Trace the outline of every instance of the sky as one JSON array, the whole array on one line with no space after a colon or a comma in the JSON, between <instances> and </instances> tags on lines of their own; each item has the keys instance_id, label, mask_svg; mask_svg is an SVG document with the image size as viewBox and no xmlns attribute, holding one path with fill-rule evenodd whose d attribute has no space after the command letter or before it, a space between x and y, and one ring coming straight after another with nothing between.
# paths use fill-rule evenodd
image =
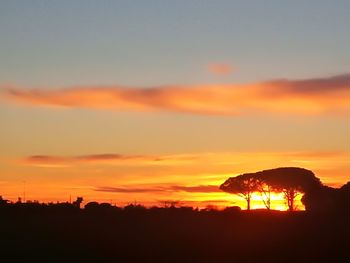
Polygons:
<instances>
[{"instance_id":1,"label":"sky","mask_svg":"<svg viewBox=\"0 0 350 263\"><path fill-rule=\"evenodd\" d=\"M23 199L45 201L66 201L83 195L85 202L93 200L121 205L133 202L156 204L166 200L177 200L193 206L218 205L245 205L238 199L217 189L230 176L277 167L295 166L310 169L327 185L338 187L350 180L350 66L349 1L204 1L140 1L38 1L2 0L0 4L0 104L1 133L0 140L0 195L11 200ZM275 200L275 209L283 207L283 201ZM256 199L255 208L264 205Z\"/></svg>"}]
</instances>

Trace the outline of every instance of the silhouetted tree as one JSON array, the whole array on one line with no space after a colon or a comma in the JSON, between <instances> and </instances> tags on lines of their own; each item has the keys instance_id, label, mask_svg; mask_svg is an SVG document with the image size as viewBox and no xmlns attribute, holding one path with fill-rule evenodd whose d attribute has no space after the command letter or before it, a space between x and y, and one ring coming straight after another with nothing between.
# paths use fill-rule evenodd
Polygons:
<instances>
[{"instance_id":1,"label":"silhouetted tree","mask_svg":"<svg viewBox=\"0 0 350 263\"><path fill-rule=\"evenodd\" d=\"M8 202L8 200L3 199L2 195L1 197L0 195L0 205L6 205Z\"/></svg>"},{"instance_id":2,"label":"silhouetted tree","mask_svg":"<svg viewBox=\"0 0 350 263\"><path fill-rule=\"evenodd\" d=\"M81 197L77 197L76 201L73 202L73 205L79 208L80 208L81 202L82 204L83 198Z\"/></svg>"},{"instance_id":3,"label":"silhouetted tree","mask_svg":"<svg viewBox=\"0 0 350 263\"><path fill-rule=\"evenodd\" d=\"M247 203L247 210L250 210L250 205L251 199L253 192L257 191L258 189L259 182L256 177L252 174L243 174L235 177L232 177L226 180L220 187L220 189L226 192L239 195L245 199Z\"/></svg>"},{"instance_id":4,"label":"silhouetted tree","mask_svg":"<svg viewBox=\"0 0 350 263\"><path fill-rule=\"evenodd\" d=\"M339 193L339 189L334 188L327 186L321 186L321 187L310 190L305 193L301 200L304 205L306 210L314 212L320 212L329 211L337 209L337 201Z\"/></svg>"},{"instance_id":5,"label":"silhouetted tree","mask_svg":"<svg viewBox=\"0 0 350 263\"><path fill-rule=\"evenodd\" d=\"M90 210L94 210L98 209L99 205L99 203L94 201L87 203L84 208L84 209L88 211Z\"/></svg>"},{"instance_id":6,"label":"silhouetted tree","mask_svg":"<svg viewBox=\"0 0 350 263\"><path fill-rule=\"evenodd\" d=\"M350 181L345 184L339 189L339 196L337 201L337 205L338 203L340 209L346 210L349 211L350 209Z\"/></svg>"},{"instance_id":7,"label":"silhouetted tree","mask_svg":"<svg viewBox=\"0 0 350 263\"><path fill-rule=\"evenodd\" d=\"M275 191L274 190L271 185L268 184L263 181L264 180L258 179L258 184L257 191L260 193L261 197L262 200L266 208L269 210L271 209L271 193Z\"/></svg>"},{"instance_id":8,"label":"silhouetted tree","mask_svg":"<svg viewBox=\"0 0 350 263\"><path fill-rule=\"evenodd\" d=\"M293 211L295 208L295 200L297 196L301 193L305 193L314 189L317 189L322 186L320 179L316 177L312 171L303 168L291 167L284 167L280 168L272 169L262 171L255 174L255 176L264 182L271 187L274 191L278 192L282 192L286 201L289 211Z\"/></svg>"},{"instance_id":9,"label":"silhouetted tree","mask_svg":"<svg viewBox=\"0 0 350 263\"><path fill-rule=\"evenodd\" d=\"M260 171L255 173L248 173L227 179L219 188L223 191L239 195L247 201L247 209L250 210L250 202L253 192L259 192L267 209L271 209L271 192L283 192L286 203L290 211L295 210L295 198L301 193L309 193L321 188L322 184L319 178L316 177L312 171L303 168L291 167L281 167L283 168L278 168Z\"/></svg>"}]
</instances>

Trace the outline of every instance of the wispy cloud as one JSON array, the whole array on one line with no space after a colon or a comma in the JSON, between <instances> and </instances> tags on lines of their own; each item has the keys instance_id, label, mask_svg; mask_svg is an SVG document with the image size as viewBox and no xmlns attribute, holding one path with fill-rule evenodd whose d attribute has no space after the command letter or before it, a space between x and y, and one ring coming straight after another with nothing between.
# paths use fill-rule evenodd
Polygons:
<instances>
[{"instance_id":1,"label":"wispy cloud","mask_svg":"<svg viewBox=\"0 0 350 263\"><path fill-rule=\"evenodd\" d=\"M98 86L90 87L74 87L63 89L30 89L14 87L1 87L2 95L5 100L18 103L37 106L47 106L73 108L107 109L121 111L162 111L177 112L207 115L232 115L274 113L311 114L350 114L350 73L331 77L299 80L293 80L283 79L243 85L235 85L231 84L221 85L177 86L147 87Z\"/></svg>"},{"instance_id":2,"label":"wispy cloud","mask_svg":"<svg viewBox=\"0 0 350 263\"><path fill-rule=\"evenodd\" d=\"M220 75L226 75L232 72L233 71L233 67L231 65L223 63L210 63L207 67L208 71L213 74Z\"/></svg>"},{"instance_id":3,"label":"wispy cloud","mask_svg":"<svg viewBox=\"0 0 350 263\"><path fill-rule=\"evenodd\" d=\"M69 156L41 155L32 155L19 159L18 162L26 165L55 167L64 166L99 164L124 165L194 165L199 164L224 165L228 165L232 166L238 162L242 165L242 161L254 159L261 160L259 159L269 157L274 160L278 159L288 160L291 162L312 163L316 161L320 161L324 162L326 160L335 159L339 161L344 160L348 160L350 153L346 151L302 151L300 152L211 152L165 155L138 155L136 154L132 155L112 153L96 154Z\"/></svg>"},{"instance_id":4,"label":"wispy cloud","mask_svg":"<svg viewBox=\"0 0 350 263\"><path fill-rule=\"evenodd\" d=\"M180 191L196 193L207 192L219 192L219 190L218 186L214 185L207 185L189 186L183 186L175 185L170 187L170 189L174 191Z\"/></svg>"},{"instance_id":5,"label":"wispy cloud","mask_svg":"<svg viewBox=\"0 0 350 263\"><path fill-rule=\"evenodd\" d=\"M208 191L211 190L210 185L216 184L229 177L247 172L253 172L261 170L284 166L284 167L295 166L301 167L312 170L325 184L334 183L340 185L349 180L350 152L346 151L281 151L274 152L229 152L195 153L164 155L160 154L156 155L122 154L97 154L70 156L38 155L34 155L14 160L6 159L5 162L15 162L15 165L22 165L52 169L59 167L67 167L64 169L71 169L79 166L88 168L93 165L113 168L112 166L138 169L136 178L141 182L158 183L168 183L175 182L172 187L167 186L166 190L178 191L183 190L195 192L201 192L206 186ZM144 191L164 191L164 188L146 187L133 186L127 189L123 187L111 188L105 188L105 191L133 191L137 192ZM182 180L187 177L186 183L191 184L195 181L194 186L187 186L183 189L181 185L176 185L179 179ZM127 171L126 175L131 175ZM97 171L89 170L94 173ZM199 188L197 184L201 184Z\"/></svg>"},{"instance_id":6,"label":"wispy cloud","mask_svg":"<svg viewBox=\"0 0 350 263\"><path fill-rule=\"evenodd\" d=\"M151 193L158 192L162 192L166 191L166 189L162 187L157 186L153 187L143 187L145 188L139 187L115 187L104 186L100 187L97 187L93 189L94 191L103 192L125 193L142 193L153 192Z\"/></svg>"},{"instance_id":7,"label":"wispy cloud","mask_svg":"<svg viewBox=\"0 0 350 263\"><path fill-rule=\"evenodd\" d=\"M24 158L18 161L23 164L37 166L52 167L67 166L83 164L83 165L90 164L111 164L116 165L120 164L125 165L176 165L190 163L197 157L193 155L166 155L162 156L148 155L134 155L112 154L93 154L91 155L67 156L37 155L33 155Z\"/></svg>"},{"instance_id":8,"label":"wispy cloud","mask_svg":"<svg viewBox=\"0 0 350 263\"><path fill-rule=\"evenodd\" d=\"M106 192L123 193L144 193L171 192L177 192L200 193L210 193L221 192L221 191L217 185L199 185L193 186L173 185L157 185L153 186L134 186L112 187L106 186L98 187L94 188L94 191Z\"/></svg>"}]
</instances>

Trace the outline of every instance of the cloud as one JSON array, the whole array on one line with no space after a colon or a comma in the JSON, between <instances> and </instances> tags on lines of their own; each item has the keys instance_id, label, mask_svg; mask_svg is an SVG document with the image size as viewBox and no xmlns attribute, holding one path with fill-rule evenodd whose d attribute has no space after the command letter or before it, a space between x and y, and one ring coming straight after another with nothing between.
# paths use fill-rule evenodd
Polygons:
<instances>
[{"instance_id":1,"label":"cloud","mask_svg":"<svg viewBox=\"0 0 350 263\"><path fill-rule=\"evenodd\" d=\"M172 185L159 185L155 186L140 186L126 187L128 186L120 187L111 187L107 186L99 187L94 188L94 191L104 192L125 193L145 193L168 192L177 192L200 193L209 193L222 192L217 185L202 185L192 186Z\"/></svg>"},{"instance_id":2,"label":"cloud","mask_svg":"<svg viewBox=\"0 0 350 263\"><path fill-rule=\"evenodd\" d=\"M285 159L293 162L308 163L312 163L316 161L324 162L326 160L336 159L338 162L349 159L349 152L345 151L312 151L290 152L286 152L209 152L167 155L136 155L138 154L131 155L111 153L70 156L38 155L31 155L17 160L17 163L34 166L53 167L63 167L77 165L92 165L96 164L125 165L165 165L169 166L194 165L200 165L207 164L223 166L228 166L237 165L237 161L242 166L242 161L249 160L253 158L259 160L260 158L268 156L274 160L281 159Z\"/></svg>"},{"instance_id":3,"label":"cloud","mask_svg":"<svg viewBox=\"0 0 350 263\"><path fill-rule=\"evenodd\" d=\"M175 186L171 186L170 189L176 191L193 192L193 193L208 192L221 192L221 190L219 190L218 186L214 185L207 185L189 186L181 186L173 185Z\"/></svg>"},{"instance_id":4,"label":"cloud","mask_svg":"<svg viewBox=\"0 0 350 263\"><path fill-rule=\"evenodd\" d=\"M210 63L207 68L210 73L218 75L226 75L232 72L233 71L233 67L228 64L220 63Z\"/></svg>"},{"instance_id":5,"label":"cloud","mask_svg":"<svg viewBox=\"0 0 350 263\"><path fill-rule=\"evenodd\" d=\"M112 154L94 154L90 155L68 156L35 155L29 156L18 161L23 164L35 166L50 167L62 167L76 165L96 164L131 165L178 165L182 164L191 163L197 158L195 155L166 155L162 156L146 155L134 155Z\"/></svg>"},{"instance_id":6,"label":"cloud","mask_svg":"<svg viewBox=\"0 0 350 263\"><path fill-rule=\"evenodd\" d=\"M159 112L173 112L206 115L237 115L271 113L310 114L339 114L350 115L350 74L344 74L330 77L299 80L280 79L258 83L237 85L232 84L214 85L202 85L147 87L98 86L88 87L74 87L63 89L29 89L14 87L1 87L2 96L6 101L35 106L44 106L72 108L106 109L118 111Z\"/></svg>"},{"instance_id":7,"label":"cloud","mask_svg":"<svg viewBox=\"0 0 350 263\"><path fill-rule=\"evenodd\" d=\"M49 169L55 169L61 167L67 167L67 173L70 174L70 168L91 168L92 165L100 165L91 171L96 174L99 168L105 167L114 168L119 167L137 169L132 172L138 171L137 178L144 182L164 182L164 179L171 180L181 180L184 178L190 179L187 183L195 182L201 185L189 186L184 187L180 185L167 186L166 190L178 191L182 190L196 192L216 190L209 186L222 181L229 177L250 171L251 172L283 166L285 167L296 166L305 168L313 171L326 184L334 183L340 185L349 180L350 151L269 151L245 151L240 152L205 152L182 154L165 155L109 154L97 154L70 156L38 155L34 155L14 160L7 158L3 161L16 165L22 165L38 167L49 167ZM165 191L164 188L138 186L125 189L125 187L104 189L112 192L117 191L132 191L136 192L145 191Z\"/></svg>"},{"instance_id":8,"label":"cloud","mask_svg":"<svg viewBox=\"0 0 350 263\"><path fill-rule=\"evenodd\" d=\"M103 192L125 193L135 193L160 192L166 191L167 190L161 187L151 187L147 188L129 187L114 187L102 186L104 187L100 187L94 188L94 191Z\"/></svg>"}]
</instances>

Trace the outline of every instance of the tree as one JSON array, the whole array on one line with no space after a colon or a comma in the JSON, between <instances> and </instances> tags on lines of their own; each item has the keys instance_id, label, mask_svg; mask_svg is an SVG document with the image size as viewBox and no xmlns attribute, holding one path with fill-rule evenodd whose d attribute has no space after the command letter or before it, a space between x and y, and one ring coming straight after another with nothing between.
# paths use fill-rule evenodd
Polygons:
<instances>
[{"instance_id":1,"label":"tree","mask_svg":"<svg viewBox=\"0 0 350 263\"><path fill-rule=\"evenodd\" d=\"M274 189L268 184L263 181L264 180L258 179L258 186L257 191L260 193L261 197L262 200L266 208L269 210L271 209L271 193L274 192Z\"/></svg>"},{"instance_id":2,"label":"tree","mask_svg":"<svg viewBox=\"0 0 350 263\"><path fill-rule=\"evenodd\" d=\"M73 202L73 205L79 208L80 208L80 206L83 200L83 197L77 197L76 201Z\"/></svg>"},{"instance_id":3,"label":"tree","mask_svg":"<svg viewBox=\"0 0 350 263\"><path fill-rule=\"evenodd\" d=\"M273 169L265 170L254 173L248 173L227 179L220 187L221 190L241 196L247 201L247 209L250 210L250 202L253 192L259 192L267 209L271 209L271 192L282 192L289 210L290 212L295 210L295 198L301 194L314 192L321 188L322 184L319 178L316 177L312 171L303 168L293 167L282 167Z\"/></svg>"},{"instance_id":4,"label":"tree","mask_svg":"<svg viewBox=\"0 0 350 263\"><path fill-rule=\"evenodd\" d=\"M301 200L304 205L306 210L313 212L316 212L331 211L337 208L338 206L336 201L338 200L339 193L339 189L334 188L327 186L321 186L321 187L317 189L313 189L312 191L307 191L303 196Z\"/></svg>"},{"instance_id":5,"label":"tree","mask_svg":"<svg viewBox=\"0 0 350 263\"><path fill-rule=\"evenodd\" d=\"M338 208L338 210L343 210L348 212L350 209L350 181L349 181L340 188L339 189L339 195L336 201L336 204Z\"/></svg>"},{"instance_id":6,"label":"tree","mask_svg":"<svg viewBox=\"0 0 350 263\"><path fill-rule=\"evenodd\" d=\"M258 187L258 181L254 174L243 174L235 177L232 177L226 180L219 188L225 192L226 192L239 195L240 196L246 200L247 204L247 210L250 210L250 205L251 199L253 192L257 191Z\"/></svg>"},{"instance_id":7,"label":"tree","mask_svg":"<svg viewBox=\"0 0 350 263\"><path fill-rule=\"evenodd\" d=\"M303 168L291 167L284 167L280 168L272 169L255 173L255 176L270 186L272 190L278 192L282 192L286 201L289 211L295 211L295 199L299 194L308 192L318 188L322 185L319 178L316 177L312 171Z\"/></svg>"}]
</instances>

